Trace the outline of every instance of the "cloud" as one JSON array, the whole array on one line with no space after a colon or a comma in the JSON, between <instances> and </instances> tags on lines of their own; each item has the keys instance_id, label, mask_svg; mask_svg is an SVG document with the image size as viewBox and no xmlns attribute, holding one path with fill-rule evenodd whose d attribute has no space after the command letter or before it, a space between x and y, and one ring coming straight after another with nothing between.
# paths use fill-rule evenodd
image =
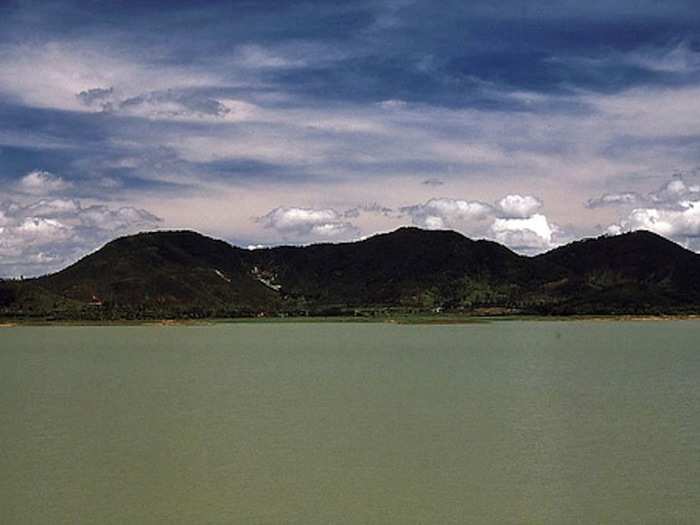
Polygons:
<instances>
[{"instance_id":1,"label":"cloud","mask_svg":"<svg viewBox=\"0 0 700 525\"><path fill-rule=\"evenodd\" d=\"M609 225L605 231L610 234L618 234L623 232L644 229L673 239L689 247L700 248L700 244L697 240L700 236L700 186L689 184L681 177L675 177L644 197L638 197L634 202L637 206L620 217L619 222Z\"/></svg>"},{"instance_id":2,"label":"cloud","mask_svg":"<svg viewBox=\"0 0 700 525\"><path fill-rule=\"evenodd\" d=\"M59 192L63 191L71 187L71 184L60 177L47 171L38 170L34 170L23 177L18 183L18 187L21 191L32 194L45 194Z\"/></svg>"},{"instance_id":3,"label":"cloud","mask_svg":"<svg viewBox=\"0 0 700 525\"><path fill-rule=\"evenodd\" d=\"M621 59L629 63L637 65L650 70L665 73L691 73L700 70L700 53L692 49L690 44L686 39L678 44L670 48L651 48L634 52L621 56Z\"/></svg>"},{"instance_id":4,"label":"cloud","mask_svg":"<svg viewBox=\"0 0 700 525\"><path fill-rule=\"evenodd\" d=\"M89 107L93 107L98 104L104 112L112 109L112 105L111 100L114 93L114 87L108 88L94 88L82 91L76 95L80 102Z\"/></svg>"},{"instance_id":5,"label":"cloud","mask_svg":"<svg viewBox=\"0 0 700 525\"><path fill-rule=\"evenodd\" d=\"M618 225L612 227L618 226L618 231L629 231L643 229L652 231L661 235L686 242L688 238L700 237L700 200L697 201L685 201L679 204L682 209L678 210L651 208L641 208L635 209Z\"/></svg>"},{"instance_id":6,"label":"cloud","mask_svg":"<svg viewBox=\"0 0 700 525\"><path fill-rule=\"evenodd\" d=\"M163 118L212 117L223 117L231 111L225 104L218 100L204 94L190 91L180 92L172 90L161 92L152 92L146 93L120 101L118 105L118 110L136 116L144 116L150 118Z\"/></svg>"},{"instance_id":7,"label":"cloud","mask_svg":"<svg viewBox=\"0 0 700 525\"><path fill-rule=\"evenodd\" d=\"M540 214L535 214L526 218L496 218L491 228L495 240L517 251L530 252L534 252L548 250L555 246L554 237L556 231L556 227L552 225L544 215Z\"/></svg>"},{"instance_id":8,"label":"cloud","mask_svg":"<svg viewBox=\"0 0 700 525\"><path fill-rule=\"evenodd\" d=\"M266 228L273 229L285 238L289 238L302 240L315 237L322 238L344 236L357 233L355 226L346 220L343 214L333 209L319 209L292 207L279 207L272 210L265 215L255 219Z\"/></svg>"},{"instance_id":9,"label":"cloud","mask_svg":"<svg viewBox=\"0 0 700 525\"><path fill-rule=\"evenodd\" d=\"M508 194L491 206L482 202L443 198L429 200L424 203L400 208L400 212L411 219L412 224L429 229L455 229L464 233L468 236L491 239L506 245L515 250L526 253L536 253L555 247L563 238L563 232L558 226L550 222L546 216L537 212L543 205L542 200L530 195Z\"/></svg>"},{"instance_id":10,"label":"cloud","mask_svg":"<svg viewBox=\"0 0 700 525\"><path fill-rule=\"evenodd\" d=\"M218 76L207 71L197 70L172 63L165 65L155 60L151 63L145 60L143 54L126 55L100 43L71 39L32 44L26 42L3 46L0 53L0 92L17 97L28 106L76 111L103 110L103 104L109 104L115 97L122 100L146 93L216 86L220 84Z\"/></svg>"},{"instance_id":11,"label":"cloud","mask_svg":"<svg viewBox=\"0 0 700 525\"><path fill-rule=\"evenodd\" d=\"M400 207L398 211L376 204L359 206L342 211L330 208L321 209L292 207L278 207L255 220L266 228L274 230L284 238L301 241L320 240L331 237L340 237L344 239L359 238L359 229L347 219L357 219L362 212L373 213L388 217L408 219L413 224L426 229L454 229L473 237L493 239L521 252L536 253L552 248L563 238L559 227L552 223L543 215L535 212L542 206L542 201L532 196L510 194L498 200L495 207L482 202L444 198L435 198L419 204Z\"/></svg>"},{"instance_id":12,"label":"cloud","mask_svg":"<svg viewBox=\"0 0 700 525\"><path fill-rule=\"evenodd\" d=\"M644 195L637 192L605 193L599 197L588 199L585 204L587 208L593 209L604 207L624 207L645 205L667 207L678 207L680 201L698 199L700 199L700 185L688 185L682 177L677 175L656 190Z\"/></svg>"},{"instance_id":13,"label":"cloud","mask_svg":"<svg viewBox=\"0 0 700 525\"><path fill-rule=\"evenodd\" d=\"M35 217L56 217L69 216L79 214L81 210L81 206L79 201L72 199L44 199L32 203L23 208L23 214Z\"/></svg>"},{"instance_id":14,"label":"cloud","mask_svg":"<svg viewBox=\"0 0 700 525\"><path fill-rule=\"evenodd\" d=\"M511 194L505 196L496 202L496 206L502 216L508 218L526 218L532 215L542 207L542 202L538 199L529 195L524 196L515 194Z\"/></svg>"},{"instance_id":15,"label":"cloud","mask_svg":"<svg viewBox=\"0 0 700 525\"><path fill-rule=\"evenodd\" d=\"M635 192L627 192L623 193L605 193L599 197L588 199L585 204L587 208L592 209L606 207L610 207L628 205L633 205L643 201L643 197Z\"/></svg>"},{"instance_id":16,"label":"cloud","mask_svg":"<svg viewBox=\"0 0 700 525\"><path fill-rule=\"evenodd\" d=\"M129 229L135 229L149 227L161 221L158 217L145 210L127 206L114 209L104 205L94 205L80 209L79 216L82 225L91 228L107 231L123 231Z\"/></svg>"},{"instance_id":17,"label":"cloud","mask_svg":"<svg viewBox=\"0 0 700 525\"><path fill-rule=\"evenodd\" d=\"M112 208L106 205L94 205L83 207L79 201L74 199L44 199L23 205L12 201L0 203L0 276L37 275L60 269L119 234L132 233L139 230L152 228L160 222L159 218L145 210L129 207Z\"/></svg>"},{"instance_id":18,"label":"cloud","mask_svg":"<svg viewBox=\"0 0 700 525\"><path fill-rule=\"evenodd\" d=\"M105 192L117 201L140 200L175 224L249 241L277 242L281 234L274 227L248 220L284 202L338 214L304 236L321 238L351 225L367 233L394 228L400 220L432 228L457 228L471 235L494 237L491 226L496 219L527 219L541 213L551 225L564 221L587 233L611 221L612 207L621 207L619 222L634 208L687 212L680 203L700 200L687 180L649 194L638 187L649 176L700 165L700 71L695 37L698 11L692 2L680 2L672 10L654 0L635 1L638 17L629 18L629 2L567 3L553 10L547 1L490 3L480 0L450 4L450 17L435 16L442 8L426 2L359 2L352 5L282 2L272 12L258 1L238 5L235 16L215 1L193 11L180 5L166 11L150 3L98 9L69 0L56 3L15 3L0 16L0 184L38 207L29 215L64 222L77 213L70 197L90 195L99 206ZM35 166L48 167L60 177L24 189L16 181ZM94 226L129 223L129 217L95 211ZM500 205L491 201L506 188L519 196ZM369 210L351 205L380 199L385 210ZM582 187L593 196L622 188L626 190L580 202ZM547 203L546 213L521 192L531 193ZM440 186L444 201L424 202ZM231 210L230 197L246 202ZM80 212L86 222L89 216L85 199ZM100 181L111 181L112 188L95 186Z\"/></svg>"},{"instance_id":19,"label":"cloud","mask_svg":"<svg viewBox=\"0 0 700 525\"><path fill-rule=\"evenodd\" d=\"M359 217L361 213L368 213L375 214L386 217L391 217L395 213L393 209L376 203L364 204L348 209L342 213L344 218L355 218Z\"/></svg>"},{"instance_id":20,"label":"cloud","mask_svg":"<svg viewBox=\"0 0 700 525\"><path fill-rule=\"evenodd\" d=\"M150 91L133 96L129 96L116 92L114 88L95 88L79 92L76 96L81 103L86 107L108 113L118 113L151 119L180 119L184 120L193 119L201 119L209 117L223 117L233 111L247 110L250 106L243 103L230 102L231 108L223 102L196 89L169 89L161 91Z\"/></svg>"},{"instance_id":21,"label":"cloud","mask_svg":"<svg viewBox=\"0 0 700 525\"><path fill-rule=\"evenodd\" d=\"M676 204L678 201L694 197L700 197L700 186L696 185L688 186L681 177L676 177L664 185L658 190L649 194L649 200L652 202L662 204Z\"/></svg>"},{"instance_id":22,"label":"cloud","mask_svg":"<svg viewBox=\"0 0 700 525\"><path fill-rule=\"evenodd\" d=\"M436 198L426 201L425 203L401 207L399 211L410 218L413 224L429 229L442 229L456 227L463 223L471 223L485 220L492 214L493 210L491 206L479 201L470 201L446 198Z\"/></svg>"}]
</instances>

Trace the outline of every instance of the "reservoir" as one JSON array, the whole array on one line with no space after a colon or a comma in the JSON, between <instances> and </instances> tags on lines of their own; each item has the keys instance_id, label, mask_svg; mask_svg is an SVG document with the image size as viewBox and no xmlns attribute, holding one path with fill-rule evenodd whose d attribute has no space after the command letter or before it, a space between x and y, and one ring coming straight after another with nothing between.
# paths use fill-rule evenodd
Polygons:
<instances>
[{"instance_id":1,"label":"reservoir","mask_svg":"<svg viewBox=\"0 0 700 525\"><path fill-rule=\"evenodd\" d=\"M0 524L186 524L547 523L698 523L700 502L700 321L508 321L453 325L401 325L378 323L225 323L206 326L64 326L0 328Z\"/></svg>"}]
</instances>

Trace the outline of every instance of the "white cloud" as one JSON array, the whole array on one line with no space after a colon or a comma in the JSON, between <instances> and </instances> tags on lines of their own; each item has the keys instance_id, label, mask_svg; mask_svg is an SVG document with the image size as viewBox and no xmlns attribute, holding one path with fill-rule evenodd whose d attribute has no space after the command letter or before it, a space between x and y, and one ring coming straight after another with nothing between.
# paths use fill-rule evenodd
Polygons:
<instances>
[{"instance_id":1,"label":"white cloud","mask_svg":"<svg viewBox=\"0 0 700 525\"><path fill-rule=\"evenodd\" d=\"M400 208L400 212L410 217L413 224L430 229L443 229L451 227L457 227L465 223L472 223L485 220L492 214L493 208L487 204L477 201L470 201L446 198L433 198L424 203Z\"/></svg>"},{"instance_id":2,"label":"white cloud","mask_svg":"<svg viewBox=\"0 0 700 525\"><path fill-rule=\"evenodd\" d=\"M46 194L64 191L72 186L71 184L60 177L47 171L38 170L34 170L23 177L19 182L18 186L21 191L33 194Z\"/></svg>"},{"instance_id":3,"label":"white cloud","mask_svg":"<svg viewBox=\"0 0 700 525\"><path fill-rule=\"evenodd\" d=\"M657 190L637 199L638 206L625 212L620 218L618 222L607 227L606 232L610 234L618 234L623 232L643 229L668 237L688 246L692 245L697 246L696 238L700 236L700 189L698 185L689 184L681 177L676 177L664 184Z\"/></svg>"},{"instance_id":4,"label":"white cloud","mask_svg":"<svg viewBox=\"0 0 700 525\"><path fill-rule=\"evenodd\" d=\"M559 243L560 229L548 220L546 216L537 212L542 206L541 200L533 196L525 195L509 194L498 200L493 207L479 201L471 201L443 198L430 200L424 203L400 208L400 212L409 217L414 224L427 229L455 229L470 237L489 238L506 245L517 251L528 253L540 252L554 247Z\"/></svg>"},{"instance_id":5,"label":"white cloud","mask_svg":"<svg viewBox=\"0 0 700 525\"><path fill-rule=\"evenodd\" d=\"M79 216L81 222L83 226L109 231L119 231L131 228L138 228L151 226L159 221L159 218L145 210L132 207L121 207L115 210L104 205L96 205L81 209Z\"/></svg>"},{"instance_id":6,"label":"white cloud","mask_svg":"<svg viewBox=\"0 0 700 525\"><path fill-rule=\"evenodd\" d=\"M527 218L496 218L491 227L495 240L514 249L527 252L540 251L546 250L554 247L554 236L556 229L543 214L535 214Z\"/></svg>"},{"instance_id":7,"label":"white cloud","mask_svg":"<svg viewBox=\"0 0 700 525\"><path fill-rule=\"evenodd\" d=\"M664 185L658 190L649 194L649 198L652 202L664 204L674 204L683 199L686 199L693 196L700 197L700 187L696 185L688 186L682 178L678 177L673 179Z\"/></svg>"},{"instance_id":8,"label":"white cloud","mask_svg":"<svg viewBox=\"0 0 700 525\"><path fill-rule=\"evenodd\" d=\"M30 217L25 219L15 227L15 233L19 235L25 242L39 244L56 241L65 241L70 235L70 227L55 219L36 217Z\"/></svg>"},{"instance_id":9,"label":"white cloud","mask_svg":"<svg viewBox=\"0 0 700 525\"><path fill-rule=\"evenodd\" d=\"M686 238L700 236L700 201L683 201L678 204L682 209L678 210L651 208L636 208L618 225L614 225L618 231L626 231L643 229L652 231L661 235L682 241L688 240Z\"/></svg>"},{"instance_id":10,"label":"white cloud","mask_svg":"<svg viewBox=\"0 0 700 525\"><path fill-rule=\"evenodd\" d=\"M542 207L542 202L538 199L530 195L509 194L497 201L496 206L503 217L512 218L526 218L532 215Z\"/></svg>"},{"instance_id":11,"label":"white cloud","mask_svg":"<svg viewBox=\"0 0 700 525\"><path fill-rule=\"evenodd\" d=\"M95 46L79 42L54 42L38 45L25 44L5 48L0 54L0 92L18 97L28 105L78 111L103 110L101 105L85 105L85 96L79 96L85 92L87 97L120 93L124 99L153 91L220 85L219 79L207 72L178 66L155 65L122 56L105 50L96 50Z\"/></svg>"},{"instance_id":12,"label":"white cloud","mask_svg":"<svg viewBox=\"0 0 700 525\"><path fill-rule=\"evenodd\" d=\"M57 270L62 268L115 236L153 227L161 220L145 210L129 207L113 208L103 205L82 206L78 200L44 199L24 205L13 202L0 203L0 276L35 275Z\"/></svg>"},{"instance_id":13,"label":"white cloud","mask_svg":"<svg viewBox=\"0 0 700 525\"><path fill-rule=\"evenodd\" d=\"M677 208L680 202L689 200L700 199L700 185L688 185L681 176L675 176L671 180L664 184L658 189L645 195L635 192L607 193L595 198L588 199L585 206L592 209L603 207L625 207L634 206L641 207L646 204L650 207L666 207Z\"/></svg>"},{"instance_id":14,"label":"white cloud","mask_svg":"<svg viewBox=\"0 0 700 525\"><path fill-rule=\"evenodd\" d=\"M79 201L71 199L42 199L42 200L29 204L25 209L28 215L39 217L48 216L59 217L65 215L70 215L78 213L81 208Z\"/></svg>"},{"instance_id":15,"label":"white cloud","mask_svg":"<svg viewBox=\"0 0 700 525\"><path fill-rule=\"evenodd\" d=\"M350 234L355 234L357 230L351 223L344 220L343 214L333 209L319 209L292 207L279 207L272 210L265 215L257 219L264 227L273 229L286 238L303 239L311 237L335 237Z\"/></svg>"},{"instance_id":16,"label":"white cloud","mask_svg":"<svg viewBox=\"0 0 700 525\"><path fill-rule=\"evenodd\" d=\"M13 263L19 266L25 266L28 259L39 253L49 245L55 243L59 245L69 240L73 233L73 228L57 220L38 217L29 217L15 220L0 229L0 273L8 266L13 266Z\"/></svg>"}]
</instances>

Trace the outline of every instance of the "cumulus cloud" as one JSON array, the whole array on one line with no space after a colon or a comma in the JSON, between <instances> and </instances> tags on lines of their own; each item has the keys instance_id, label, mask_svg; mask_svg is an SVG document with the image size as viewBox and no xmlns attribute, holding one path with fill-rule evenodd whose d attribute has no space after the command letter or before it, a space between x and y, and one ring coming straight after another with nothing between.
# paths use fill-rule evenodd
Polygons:
<instances>
[{"instance_id":1,"label":"cumulus cloud","mask_svg":"<svg viewBox=\"0 0 700 525\"><path fill-rule=\"evenodd\" d=\"M93 205L85 207L78 200L58 199L43 199L25 204L10 201L0 204L0 276L35 275L58 270L117 235L154 227L160 222L159 218L145 210L129 207L114 208L104 205Z\"/></svg>"},{"instance_id":2,"label":"cumulus cloud","mask_svg":"<svg viewBox=\"0 0 700 525\"><path fill-rule=\"evenodd\" d=\"M445 198L434 198L423 203L399 208L400 212L410 218L413 224L429 229L443 229L458 226L463 223L483 221L491 215L493 211L492 207L482 202Z\"/></svg>"},{"instance_id":3,"label":"cumulus cloud","mask_svg":"<svg viewBox=\"0 0 700 525\"><path fill-rule=\"evenodd\" d=\"M357 230L354 225L345 220L344 214L332 209L319 209L292 207L279 207L256 219L266 228L271 228L286 238L302 240L315 237L326 238L355 234Z\"/></svg>"},{"instance_id":4,"label":"cumulus cloud","mask_svg":"<svg viewBox=\"0 0 700 525\"><path fill-rule=\"evenodd\" d=\"M518 218L523 219L532 215L542 207L542 202L535 197L528 195L508 194L496 202L496 206L503 217L510 218Z\"/></svg>"},{"instance_id":5,"label":"cumulus cloud","mask_svg":"<svg viewBox=\"0 0 700 525\"><path fill-rule=\"evenodd\" d=\"M682 201L678 203L678 209L658 208L635 208L627 216L622 218L619 223L611 225L605 230L610 234L617 234L627 231L642 230L648 230L675 240L685 245L700 248L696 239L700 236L700 200L694 201Z\"/></svg>"},{"instance_id":6,"label":"cumulus cloud","mask_svg":"<svg viewBox=\"0 0 700 525\"><path fill-rule=\"evenodd\" d=\"M493 239L517 251L528 253L536 253L555 247L560 241L561 229L549 221L546 216L537 212L543 205L542 200L530 195L509 194L497 200L494 206L478 201L471 201L445 198L431 199L424 203L400 208L400 212L411 219L412 224L429 229L455 229L473 237Z\"/></svg>"},{"instance_id":7,"label":"cumulus cloud","mask_svg":"<svg viewBox=\"0 0 700 525\"><path fill-rule=\"evenodd\" d=\"M552 225L544 215L540 214L535 214L526 218L496 218L491 227L492 232L495 240L517 251L530 252L534 252L546 250L555 246L554 239L554 235L556 231L556 227Z\"/></svg>"},{"instance_id":8,"label":"cumulus cloud","mask_svg":"<svg viewBox=\"0 0 700 525\"><path fill-rule=\"evenodd\" d=\"M631 230L647 229L668 237L676 238L683 237L700 237L700 201L686 201L679 203L681 210L669 210L649 208L634 209L622 225Z\"/></svg>"},{"instance_id":9,"label":"cumulus cloud","mask_svg":"<svg viewBox=\"0 0 700 525\"><path fill-rule=\"evenodd\" d=\"M26 193L35 194L46 194L63 191L71 187L70 183L62 178L47 171L35 170L21 178L18 184L18 189Z\"/></svg>"}]
</instances>

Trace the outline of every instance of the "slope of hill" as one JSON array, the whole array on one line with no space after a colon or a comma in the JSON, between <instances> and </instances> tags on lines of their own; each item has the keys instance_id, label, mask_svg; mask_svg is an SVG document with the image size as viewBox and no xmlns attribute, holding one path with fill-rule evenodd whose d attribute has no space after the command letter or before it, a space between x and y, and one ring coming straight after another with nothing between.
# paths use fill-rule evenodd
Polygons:
<instances>
[{"instance_id":1,"label":"slope of hill","mask_svg":"<svg viewBox=\"0 0 700 525\"><path fill-rule=\"evenodd\" d=\"M321 314L400 309L407 311L453 310L466 312L491 311L550 314L700 312L700 256L653 233L642 232L578 241L535 257L523 257L496 243L482 240L474 241L452 231L427 231L414 228L403 228L355 242L297 247L288 246L247 251L190 231L154 232L119 238L56 274L25 281L0 282L0 313L7 315L103 318L190 317L254 315L260 313Z\"/></svg>"}]
</instances>

